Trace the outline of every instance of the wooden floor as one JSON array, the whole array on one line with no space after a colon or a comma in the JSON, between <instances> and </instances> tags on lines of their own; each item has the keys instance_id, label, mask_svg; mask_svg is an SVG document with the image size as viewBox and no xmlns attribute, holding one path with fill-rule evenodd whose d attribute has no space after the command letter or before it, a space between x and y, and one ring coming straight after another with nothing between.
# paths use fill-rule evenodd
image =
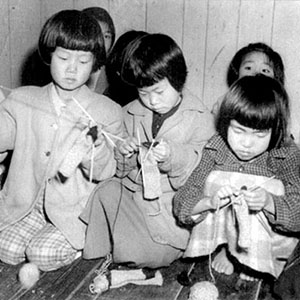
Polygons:
<instances>
[{"instance_id":1,"label":"wooden floor","mask_svg":"<svg viewBox=\"0 0 300 300\"><path fill-rule=\"evenodd\" d=\"M208 262L207 257L197 261L176 261L170 267L161 270L164 280L163 286L137 286L130 284L126 286L108 291L100 295L92 295L89 290L89 285L96 275L95 270L101 266L102 260L84 260L79 258L71 265L58 270L41 274L41 278L33 288L28 290L22 289L17 279L17 275L21 265L17 266L9 266L0 262L0 300L17 300L15 299L46 300L50 299L59 300L67 300L71 299L82 300L98 299L105 300L117 299L126 300L141 300L145 299L170 300L187 300L190 286L197 281L211 280L211 275L209 275ZM268 283L254 282L249 283L240 280L237 274L229 276L213 273L220 295L219 300L274 300L270 293L270 286ZM184 285L180 284L177 280L180 273L179 279ZM185 279L190 278L189 282Z\"/></svg>"}]
</instances>

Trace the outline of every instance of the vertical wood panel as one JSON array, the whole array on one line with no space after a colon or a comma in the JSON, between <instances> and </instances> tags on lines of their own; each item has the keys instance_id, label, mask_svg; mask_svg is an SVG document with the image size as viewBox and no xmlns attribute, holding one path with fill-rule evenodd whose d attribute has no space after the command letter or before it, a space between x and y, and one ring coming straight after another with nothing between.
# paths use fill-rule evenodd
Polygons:
<instances>
[{"instance_id":1,"label":"vertical wood panel","mask_svg":"<svg viewBox=\"0 0 300 300\"><path fill-rule=\"evenodd\" d=\"M147 0L147 31L152 32L157 32L167 34L173 38L178 43L181 48L182 46L183 31L184 9L184 0L163 0L165 1L157 0Z\"/></svg>"},{"instance_id":2,"label":"vertical wood panel","mask_svg":"<svg viewBox=\"0 0 300 300\"><path fill-rule=\"evenodd\" d=\"M183 40L183 50L186 60L188 68L188 76L186 85L188 89L189 89L200 98L202 97L203 85L204 68L206 35L207 23L207 16L208 0L204 0L200 1L196 0L185 0L185 6Z\"/></svg>"},{"instance_id":3,"label":"vertical wood panel","mask_svg":"<svg viewBox=\"0 0 300 300\"><path fill-rule=\"evenodd\" d=\"M10 40L11 44L10 48L11 54L11 65L12 87L20 86L21 82L22 68L28 56L34 47L38 40L39 33L40 29L40 0L25 0L27 1L10 0L9 5L10 27Z\"/></svg>"},{"instance_id":4,"label":"vertical wood panel","mask_svg":"<svg viewBox=\"0 0 300 300\"><path fill-rule=\"evenodd\" d=\"M9 8L8 1L10 0L0 0L1 5L0 16L0 24L1 28L0 39L0 58L1 64L0 81L0 85L2 85L11 88L12 86L11 74L10 47L10 42L9 19L9 11L8 6Z\"/></svg>"},{"instance_id":5,"label":"vertical wood panel","mask_svg":"<svg viewBox=\"0 0 300 300\"><path fill-rule=\"evenodd\" d=\"M299 70L300 66L300 54L299 56L300 42L299 34L300 32L300 1L276 1L275 5L274 26L272 40L272 45L281 55L285 64L286 86L291 99L291 110L292 132L298 144L300 140L300 124L299 120L300 110L300 74Z\"/></svg>"},{"instance_id":6,"label":"vertical wood panel","mask_svg":"<svg viewBox=\"0 0 300 300\"><path fill-rule=\"evenodd\" d=\"M245 0L241 0L240 15L239 30L238 43L237 47L238 49L250 43L263 42L270 45L271 41L273 11L274 9L274 0L263 0L265 1L257 0L250 0L252 1Z\"/></svg>"},{"instance_id":7,"label":"vertical wood panel","mask_svg":"<svg viewBox=\"0 0 300 300\"><path fill-rule=\"evenodd\" d=\"M209 0L208 23L205 67L204 82L204 89L202 98L209 107L212 107L214 103L227 89L225 81L227 67L231 58L235 52L236 48L238 32L238 26L240 2L236 0L225 0L227 1Z\"/></svg>"},{"instance_id":8,"label":"vertical wood panel","mask_svg":"<svg viewBox=\"0 0 300 300\"><path fill-rule=\"evenodd\" d=\"M74 0L74 8L80 10L89 7L101 7L109 11L109 0Z\"/></svg>"},{"instance_id":9,"label":"vertical wood panel","mask_svg":"<svg viewBox=\"0 0 300 300\"><path fill-rule=\"evenodd\" d=\"M48 0L40 0L41 10L41 19L42 23L41 26L43 26L43 25L49 17L50 17L55 13L61 10L69 9L73 9L74 8L74 4L73 0Z\"/></svg>"},{"instance_id":10,"label":"vertical wood panel","mask_svg":"<svg viewBox=\"0 0 300 300\"><path fill-rule=\"evenodd\" d=\"M145 24L146 8L146 0L110 0L110 14L114 21L116 29L116 36L118 37L125 32L132 29L137 30L146 30Z\"/></svg>"}]
</instances>

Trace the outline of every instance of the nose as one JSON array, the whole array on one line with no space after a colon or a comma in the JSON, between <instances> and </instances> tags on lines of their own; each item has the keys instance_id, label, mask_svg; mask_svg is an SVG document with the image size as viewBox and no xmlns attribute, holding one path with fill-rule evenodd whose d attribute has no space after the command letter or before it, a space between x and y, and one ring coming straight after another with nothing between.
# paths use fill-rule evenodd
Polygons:
<instances>
[{"instance_id":1,"label":"nose","mask_svg":"<svg viewBox=\"0 0 300 300\"><path fill-rule=\"evenodd\" d=\"M243 147L248 149L252 147L254 143L254 140L252 136L250 135L243 135L245 136L241 139L241 143Z\"/></svg>"},{"instance_id":2,"label":"nose","mask_svg":"<svg viewBox=\"0 0 300 300\"><path fill-rule=\"evenodd\" d=\"M69 62L68 66L67 67L67 71L71 73L72 73L76 72L77 68L77 64L75 59L71 59Z\"/></svg>"},{"instance_id":3,"label":"nose","mask_svg":"<svg viewBox=\"0 0 300 300\"><path fill-rule=\"evenodd\" d=\"M153 107L158 101L157 94L156 96L153 92L153 94L150 94L149 97L149 102Z\"/></svg>"}]
</instances>

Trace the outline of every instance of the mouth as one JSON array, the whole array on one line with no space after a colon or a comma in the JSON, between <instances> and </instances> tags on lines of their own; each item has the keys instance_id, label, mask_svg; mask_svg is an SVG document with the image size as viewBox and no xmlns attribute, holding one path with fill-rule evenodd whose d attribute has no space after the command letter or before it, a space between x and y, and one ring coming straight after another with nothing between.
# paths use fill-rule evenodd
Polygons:
<instances>
[{"instance_id":1,"label":"mouth","mask_svg":"<svg viewBox=\"0 0 300 300\"><path fill-rule=\"evenodd\" d=\"M65 82L69 84L72 84L77 81L76 80L75 78L65 78Z\"/></svg>"},{"instance_id":2,"label":"mouth","mask_svg":"<svg viewBox=\"0 0 300 300\"><path fill-rule=\"evenodd\" d=\"M243 151L238 151L237 154L240 159L244 160L248 160L252 158L253 157L252 153Z\"/></svg>"}]
</instances>

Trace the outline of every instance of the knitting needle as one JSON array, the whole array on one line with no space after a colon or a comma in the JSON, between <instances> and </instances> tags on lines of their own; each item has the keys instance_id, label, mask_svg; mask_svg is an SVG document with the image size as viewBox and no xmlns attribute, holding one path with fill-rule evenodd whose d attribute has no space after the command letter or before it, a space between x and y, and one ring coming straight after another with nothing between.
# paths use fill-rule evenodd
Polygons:
<instances>
[{"instance_id":1,"label":"knitting needle","mask_svg":"<svg viewBox=\"0 0 300 300\"><path fill-rule=\"evenodd\" d=\"M115 148L116 146L116 145L113 141L109 136L122 141L126 141L122 138L105 131L102 128L101 131L111 143ZM94 124L95 125L97 125L97 123L94 119L86 110L75 98L76 97L72 97L73 100L84 113Z\"/></svg>"},{"instance_id":2,"label":"knitting needle","mask_svg":"<svg viewBox=\"0 0 300 300\"><path fill-rule=\"evenodd\" d=\"M1 88L10 92L13 90L9 88L2 85L0 85L0 89Z\"/></svg>"},{"instance_id":3,"label":"knitting needle","mask_svg":"<svg viewBox=\"0 0 300 300\"><path fill-rule=\"evenodd\" d=\"M253 185L247 190L251 192L252 192L260 188L266 183L275 178L275 175L274 175L270 177L266 179L266 180L262 182L258 185ZM229 205L233 204L233 201L230 201L229 203L222 207L222 209L228 207ZM234 199L236 200L242 195L239 193L234 193L233 195L237 197L237 198Z\"/></svg>"}]
</instances>

